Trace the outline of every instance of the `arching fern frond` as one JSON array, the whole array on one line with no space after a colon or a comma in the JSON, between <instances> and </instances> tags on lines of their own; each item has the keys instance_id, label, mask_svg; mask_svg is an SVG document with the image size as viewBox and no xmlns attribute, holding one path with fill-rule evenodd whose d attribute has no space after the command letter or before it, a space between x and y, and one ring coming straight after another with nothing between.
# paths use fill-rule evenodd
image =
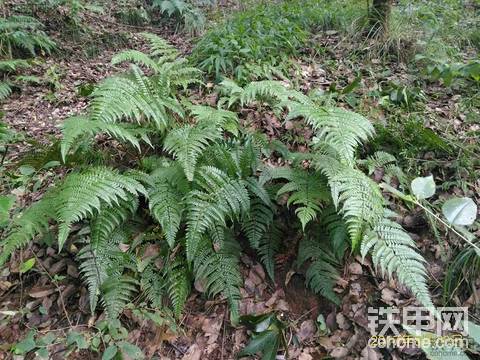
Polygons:
<instances>
[{"instance_id":1,"label":"arching fern frond","mask_svg":"<svg viewBox=\"0 0 480 360\"><path fill-rule=\"evenodd\" d=\"M149 42L150 52L152 56L158 57L162 59L168 60L172 60L179 56L178 50L167 42L167 41L160 37L154 34L150 33L145 33L145 32L140 34Z\"/></svg>"},{"instance_id":2,"label":"arching fern frond","mask_svg":"<svg viewBox=\"0 0 480 360\"><path fill-rule=\"evenodd\" d=\"M62 248L69 234L71 225L89 216L94 216L96 211L100 211L104 207L119 203L122 200L128 199L130 194L137 196L141 194L147 195L145 188L136 180L121 174L117 171L102 167L96 167L81 173L75 173L68 176L58 190L56 200L56 210L57 214L56 218L59 223L59 233L58 237L59 249Z\"/></svg>"},{"instance_id":3,"label":"arching fern frond","mask_svg":"<svg viewBox=\"0 0 480 360\"><path fill-rule=\"evenodd\" d=\"M190 262L195 258L199 244L204 233L209 229L216 225L225 225L227 218L234 219L248 211L250 204L248 192L243 181L229 178L224 172L216 168L209 166L203 166L198 169L195 180L196 185L196 189L191 191L187 198L187 227L186 248L187 258Z\"/></svg>"},{"instance_id":4,"label":"arching fern frond","mask_svg":"<svg viewBox=\"0 0 480 360\"><path fill-rule=\"evenodd\" d=\"M112 65L117 65L121 63L126 62L133 63L137 65L141 65L156 72L158 71L159 67L158 63L148 55L140 51L136 50L128 49L130 50L125 50L113 56L111 62Z\"/></svg>"},{"instance_id":5,"label":"arching fern frond","mask_svg":"<svg viewBox=\"0 0 480 360\"><path fill-rule=\"evenodd\" d=\"M109 215L101 215L96 219L92 221L91 226L92 231L90 240L78 253L77 258L80 262L79 269L86 284L89 291L90 309L93 315L97 305L98 300L101 295L101 286L111 277L119 277L123 272L125 264L128 264L128 259L126 254L120 251L118 244L121 242L128 242L127 233L118 225L123 222L126 214L120 214L125 209L122 205L118 207L112 207L111 211L105 212ZM114 219L112 224L108 223L109 219Z\"/></svg>"},{"instance_id":6,"label":"arching fern frond","mask_svg":"<svg viewBox=\"0 0 480 360\"><path fill-rule=\"evenodd\" d=\"M280 106L286 105L293 101L303 104L310 104L311 102L307 96L295 90L287 88L283 83L277 81L263 80L265 81L252 82L247 85L241 95L240 100L241 104L247 104L257 100L274 100L280 104Z\"/></svg>"},{"instance_id":7,"label":"arching fern frond","mask_svg":"<svg viewBox=\"0 0 480 360\"><path fill-rule=\"evenodd\" d=\"M384 276L387 275L391 278L394 272L401 283L411 290L420 303L424 306L430 309L434 309L428 289L427 280L427 273L425 267L425 260L416 250L415 243L405 230L397 223L384 217L371 231L366 234L361 246L361 253L364 258L370 251L374 265L380 268Z\"/></svg>"},{"instance_id":8,"label":"arching fern frond","mask_svg":"<svg viewBox=\"0 0 480 360\"><path fill-rule=\"evenodd\" d=\"M316 135L320 144L324 143L328 145L336 151L341 161L346 164L352 166L354 165L355 152L358 145L372 137L374 133L373 125L364 117L356 113L345 110L341 108L324 108L292 102L290 107L291 109L287 119L292 119L298 117L303 117L310 126L316 131Z\"/></svg>"},{"instance_id":9,"label":"arching fern frond","mask_svg":"<svg viewBox=\"0 0 480 360\"><path fill-rule=\"evenodd\" d=\"M341 205L342 214L348 226L348 229L352 244L352 248L356 249L360 243L365 231L374 226L382 219L384 212L384 199L378 185L361 171L342 164L333 158L326 156L320 156L315 165L327 176L332 195L333 202L337 208Z\"/></svg>"},{"instance_id":10,"label":"arching fern frond","mask_svg":"<svg viewBox=\"0 0 480 360\"><path fill-rule=\"evenodd\" d=\"M242 229L246 236L249 241L250 245L253 249L259 249L260 241L269 229L273 221L273 217L274 215L272 206L266 205L263 201L258 198L253 198L251 202L250 210L247 214L242 221Z\"/></svg>"},{"instance_id":11,"label":"arching fern frond","mask_svg":"<svg viewBox=\"0 0 480 360\"><path fill-rule=\"evenodd\" d=\"M167 290L170 301L173 306L174 314L178 317L180 316L190 293L190 275L186 265L183 261L179 260L175 260L168 268L166 273L167 279Z\"/></svg>"},{"instance_id":12,"label":"arching fern frond","mask_svg":"<svg viewBox=\"0 0 480 360\"><path fill-rule=\"evenodd\" d=\"M330 250L328 246L328 242L322 242L321 234L316 234L316 237L310 236L303 238L299 245L298 260L297 259L299 267L308 260L310 261L306 274L306 283L314 292L323 296L337 305L340 303L339 298L333 290L336 282L340 276L339 272L337 269L340 265L334 254Z\"/></svg>"},{"instance_id":13,"label":"arching fern frond","mask_svg":"<svg viewBox=\"0 0 480 360\"><path fill-rule=\"evenodd\" d=\"M74 116L65 120L62 125L62 130L63 136L61 142L61 153L64 162L68 153L77 140L83 136L87 136L91 137L101 133L105 133L112 137L122 141L128 142L140 151L140 144L139 139L141 139L152 146L150 141L147 135L149 130L133 126L129 124L106 123L102 121L89 119L87 116Z\"/></svg>"},{"instance_id":14,"label":"arching fern frond","mask_svg":"<svg viewBox=\"0 0 480 360\"><path fill-rule=\"evenodd\" d=\"M146 122L153 122L159 130L165 130L169 125L172 113L184 116L176 99L163 97L159 95L160 90L155 85L138 67L132 65L131 71L128 75L108 78L97 87L92 94L93 98L91 107L92 111L92 119L110 123L118 122L124 120L133 120L140 124Z\"/></svg>"},{"instance_id":15,"label":"arching fern frond","mask_svg":"<svg viewBox=\"0 0 480 360\"><path fill-rule=\"evenodd\" d=\"M257 251L264 266L268 274L272 281L275 281L274 273L275 271L275 256L279 251L283 234L279 227L275 223L274 222L267 230L264 234L260 239Z\"/></svg>"},{"instance_id":16,"label":"arching fern frond","mask_svg":"<svg viewBox=\"0 0 480 360\"><path fill-rule=\"evenodd\" d=\"M1 247L0 256L0 265L3 265L6 261L16 249L26 246L35 236L47 232L49 227L49 220L54 219L56 215L55 213L56 195L55 191L49 191L42 199L32 205L21 213L17 218L13 219L10 230L6 235L5 239L0 242Z\"/></svg>"},{"instance_id":17,"label":"arching fern frond","mask_svg":"<svg viewBox=\"0 0 480 360\"><path fill-rule=\"evenodd\" d=\"M221 109L217 109L212 107L200 105L190 105L189 108L190 112L197 121L198 126L206 127L204 126L218 127L231 133L235 135L238 134L238 117L236 113L226 110Z\"/></svg>"},{"instance_id":18,"label":"arching fern frond","mask_svg":"<svg viewBox=\"0 0 480 360\"><path fill-rule=\"evenodd\" d=\"M106 279L101 287L102 303L106 311L109 318L113 319L117 318L124 308L131 300L137 291L138 282L134 279L126 275L121 276L112 276Z\"/></svg>"},{"instance_id":19,"label":"arching fern frond","mask_svg":"<svg viewBox=\"0 0 480 360\"><path fill-rule=\"evenodd\" d=\"M160 178L158 177L154 179L154 185L148 189L150 211L154 218L161 226L170 247L173 248L178 230L179 230L182 217L182 213L184 209L184 205L183 200L184 194L179 191L178 187L167 178Z\"/></svg>"},{"instance_id":20,"label":"arching fern frond","mask_svg":"<svg viewBox=\"0 0 480 360\"><path fill-rule=\"evenodd\" d=\"M226 298L230 307L231 315L231 320L234 324L238 321L239 315L239 305L240 293L239 288L242 281L239 269L238 260L238 251L235 253L227 248L222 249L218 252L214 252L209 242L204 239L201 239L198 247L198 251L195 257L194 264L195 278L204 282L207 293L211 296L215 296L221 294Z\"/></svg>"},{"instance_id":21,"label":"arching fern frond","mask_svg":"<svg viewBox=\"0 0 480 360\"><path fill-rule=\"evenodd\" d=\"M164 142L164 149L173 155L179 161L183 168L186 176L189 181L193 180L196 165L198 158L204 149L212 142L220 138L221 136L221 132L218 128L212 127L198 127L191 125L185 125L183 127L170 131Z\"/></svg>"},{"instance_id":22,"label":"arching fern frond","mask_svg":"<svg viewBox=\"0 0 480 360\"><path fill-rule=\"evenodd\" d=\"M5 99L10 95L12 91L10 85L6 82L0 82L0 101Z\"/></svg>"}]
</instances>

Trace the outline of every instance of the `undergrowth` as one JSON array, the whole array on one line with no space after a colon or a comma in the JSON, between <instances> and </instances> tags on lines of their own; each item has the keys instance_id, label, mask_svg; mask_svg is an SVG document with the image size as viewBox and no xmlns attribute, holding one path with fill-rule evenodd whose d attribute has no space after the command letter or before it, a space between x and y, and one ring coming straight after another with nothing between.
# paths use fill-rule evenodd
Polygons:
<instances>
[{"instance_id":1,"label":"undergrowth","mask_svg":"<svg viewBox=\"0 0 480 360\"><path fill-rule=\"evenodd\" d=\"M0 262L4 263L15 250L28 244L32 239L52 231L50 223L55 221L59 252L70 240L83 244L77 257L83 277L89 289L91 311L101 304L110 318L117 318L136 293L156 308L169 303L174 314L180 315L191 290L192 281L196 279L210 296L222 295L229 303L232 323L238 322L241 278L238 258L246 246L256 252L273 280L275 270L275 255L281 245L281 204L276 200L287 195L286 206L294 211L302 238L299 248L298 264L308 263L306 282L311 289L334 302L340 302L332 289L339 275L338 269L348 248L365 256L370 252L377 269L387 277L396 273L399 280L408 287L423 305L433 308L428 289L424 261L410 236L393 220L379 186L358 167L357 147L374 137L373 125L363 116L340 108L319 106L307 96L273 81L252 82L243 87L225 82L221 103L229 105L229 109L192 104L188 100L188 86L200 82L200 70L190 66L168 43L153 35L144 34L150 45L150 53L128 50L114 56L113 63L130 62L130 71L105 80L95 88L88 113L66 119L60 148L63 161L83 150L82 143L95 148L94 135L102 134L139 153L121 165L110 160L94 165L83 164L72 169L65 179L48 190L43 198L14 218L7 230L3 241ZM268 153L268 142L241 127L235 110L238 105L254 104L259 101L286 112L285 120L300 118L316 132L311 152L304 154L288 153L289 163L279 167L265 166L263 154ZM73 225L78 223L89 229L72 238ZM153 244L159 245L159 252L146 251ZM148 76L138 65L149 68ZM240 233L246 237L247 243L241 241Z\"/></svg>"}]
</instances>

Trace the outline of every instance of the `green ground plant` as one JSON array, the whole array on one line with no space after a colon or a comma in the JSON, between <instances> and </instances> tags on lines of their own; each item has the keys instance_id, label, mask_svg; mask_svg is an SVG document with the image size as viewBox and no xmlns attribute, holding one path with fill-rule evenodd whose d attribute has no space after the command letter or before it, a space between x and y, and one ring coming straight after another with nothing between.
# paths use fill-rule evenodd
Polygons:
<instances>
[{"instance_id":1,"label":"green ground plant","mask_svg":"<svg viewBox=\"0 0 480 360\"><path fill-rule=\"evenodd\" d=\"M70 174L12 222L2 243L1 262L5 262L12 253L39 235L49 232L52 219L58 226L58 247L60 251L71 238L72 225L80 222L90 230L78 239L84 245L78 255L81 271L89 289L91 311L100 303L111 319L117 318L136 293L157 308L168 302L178 317L190 292L192 280L200 281L209 296L223 295L229 303L232 323L238 322L241 277L238 262L244 243L238 240L241 232L247 237L249 247L257 252L269 275L274 278L274 255L280 245L276 199L288 195L287 206L293 209L299 222L298 230L305 234L300 244L298 263L308 263L306 282L314 291L337 303L338 299L332 289L339 275L337 270L348 247L365 255L372 251L374 263L386 276L396 275L425 306L432 308L423 261L408 233L392 220L379 186L357 167L356 147L374 136L374 128L368 120L358 114L339 108L320 107L308 97L277 82L253 82L244 87L236 86L236 93L222 92L232 107L261 101L287 111L286 119L302 118L317 134L309 154L289 154L293 165L274 168L263 166L264 144L239 126L236 113L226 109L191 104L180 96L190 84L199 82L199 70L188 65L173 48L156 36L145 34L152 47L149 54L130 49L115 56L112 63L131 62L130 72L107 79L94 90L89 113L65 120L60 154L64 160L76 153L79 143L90 143L94 135L102 133L142 153L151 147L156 155L130 160L125 167L109 161L100 165L76 167ZM160 244L160 251L146 256L148 245ZM154 73L148 77L136 64L146 66ZM310 166L305 170L300 160L309 160ZM163 259L161 268L157 268L156 258Z\"/></svg>"},{"instance_id":2,"label":"green ground plant","mask_svg":"<svg viewBox=\"0 0 480 360\"><path fill-rule=\"evenodd\" d=\"M356 15L360 9L345 1L341 1L336 6L320 0L310 0L308 1L292 1L273 4L258 4L246 11L235 14L216 27L208 31L197 44L193 50L192 59L200 68L218 79L222 76L233 76L242 83L274 76L285 72L288 59L299 56L303 48L316 31L341 28Z\"/></svg>"}]
</instances>

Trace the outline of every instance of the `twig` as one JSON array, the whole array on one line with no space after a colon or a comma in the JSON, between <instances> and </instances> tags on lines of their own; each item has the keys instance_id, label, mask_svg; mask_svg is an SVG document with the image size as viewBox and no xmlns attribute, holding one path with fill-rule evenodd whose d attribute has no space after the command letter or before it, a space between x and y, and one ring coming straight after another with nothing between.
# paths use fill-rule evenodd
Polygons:
<instances>
[{"instance_id":1,"label":"twig","mask_svg":"<svg viewBox=\"0 0 480 360\"><path fill-rule=\"evenodd\" d=\"M68 323L69 323L70 328L74 327L69 317L65 304L61 289L60 288L57 283L53 278L48 271L44 266L39 260L35 252L33 252L34 258L35 256L36 261L47 275L56 288L59 294L59 298Z\"/></svg>"}]
</instances>

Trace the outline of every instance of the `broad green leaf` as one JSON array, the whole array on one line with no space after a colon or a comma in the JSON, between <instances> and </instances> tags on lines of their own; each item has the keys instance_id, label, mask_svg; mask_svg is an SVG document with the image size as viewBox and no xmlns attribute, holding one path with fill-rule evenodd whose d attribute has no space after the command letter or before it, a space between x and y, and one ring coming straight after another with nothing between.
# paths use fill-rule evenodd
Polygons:
<instances>
[{"instance_id":1,"label":"broad green leaf","mask_svg":"<svg viewBox=\"0 0 480 360\"><path fill-rule=\"evenodd\" d=\"M21 274L28 272L35 264L35 258L30 258L30 259L24 262L20 265L20 269L19 270Z\"/></svg>"},{"instance_id":2,"label":"broad green leaf","mask_svg":"<svg viewBox=\"0 0 480 360\"><path fill-rule=\"evenodd\" d=\"M34 339L34 337L35 331L31 330L23 340L14 345L14 353L18 355L26 354L36 348L36 343Z\"/></svg>"},{"instance_id":3,"label":"broad green leaf","mask_svg":"<svg viewBox=\"0 0 480 360\"><path fill-rule=\"evenodd\" d=\"M75 344L78 349L86 349L88 348L88 344L83 335L84 334L74 331L72 331L68 333L67 338L67 345L71 345Z\"/></svg>"},{"instance_id":4,"label":"broad green leaf","mask_svg":"<svg viewBox=\"0 0 480 360\"><path fill-rule=\"evenodd\" d=\"M23 165L18 168L21 174L25 176L29 176L35 173L35 169L31 166L27 165Z\"/></svg>"},{"instance_id":5,"label":"broad green leaf","mask_svg":"<svg viewBox=\"0 0 480 360\"><path fill-rule=\"evenodd\" d=\"M454 225L463 225L465 226L472 225L476 218L477 214L477 206L472 199L464 197L465 198L453 198L446 201L442 207L442 211L447 221Z\"/></svg>"},{"instance_id":6,"label":"broad green leaf","mask_svg":"<svg viewBox=\"0 0 480 360\"><path fill-rule=\"evenodd\" d=\"M135 360L144 359L145 357L140 348L135 345L125 341L119 343L120 351L121 349L122 353Z\"/></svg>"},{"instance_id":7,"label":"broad green leaf","mask_svg":"<svg viewBox=\"0 0 480 360\"><path fill-rule=\"evenodd\" d=\"M276 356L279 344L279 335L280 335L277 331L267 330L252 338L252 339L248 344L238 355L239 357L243 357L256 354L260 352L263 352L262 360L274 360Z\"/></svg>"},{"instance_id":8,"label":"broad green leaf","mask_svg":"<svg viewBox=\"0 0 480 360\"><path fill-rule=\"evenodd\" d=\"M103 354L101 359L104 360L111 360L116 355L118 350L117 346L113 345L110 345L110 346L106 348Z\"/></svg>"},{"instance_id":9,"label":"broad green leaf","mask_svg":"<svg viewBox=\"0 0 480 360\"><path fill-rule=\"evenodd\" d=\"M57 337L56 336L53 332L49 332L44 336L38 339L37 344L39 346L46 346L51 344L55 341Z\"/></svg>"},{"instance_id":10,"label":"broad green leaf","mask_svg":"<svg viewBox=\"0 0 480 360\"><path fill-rule=\"evenodd\" d=\"M418 177L413 180L411 184L412 191L416 198L420 200L427 199L435 194L436 186L432 175L426 177Z\"/></svg>"},{"instance_id":11,"label":"broad green leaf","mask_svg":"<svg viewBox=\"0 0 480 360\"><path fill-rule=\"evenodd\" d=\"M8 196L0 196L0 225L4 222L8 220L9 216L9 212L13 205L15 201L15 197L10 195Z\"/></svg>"}]
</instances>

